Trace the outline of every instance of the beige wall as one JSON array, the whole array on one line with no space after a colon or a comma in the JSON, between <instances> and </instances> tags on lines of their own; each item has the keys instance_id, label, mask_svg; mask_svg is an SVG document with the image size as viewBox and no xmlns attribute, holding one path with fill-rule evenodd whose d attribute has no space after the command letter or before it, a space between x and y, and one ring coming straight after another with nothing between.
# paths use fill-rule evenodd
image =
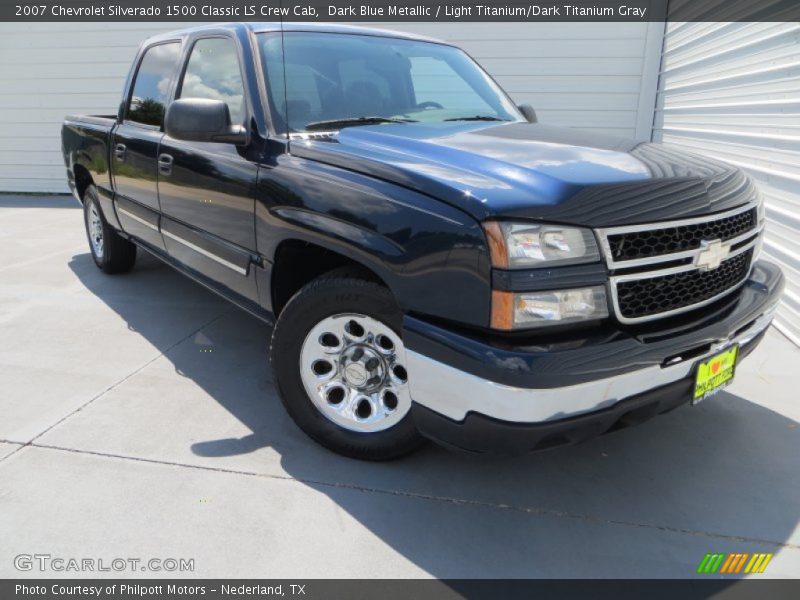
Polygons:
<instances>
[{"instance_id":1,"label":"beige wall","mask_svg":"<svg viewBox=\"0 0 800 600\"><path fill-rule=\"evenodd\" d=\"M586 128L618 135L649 139L661 38L658 25L643 23L484 24L467 23L375 24L445 39L461 45L487 68L519 103L532 103L542 122ZM152 33L180 28L184 24L168 23L1 23L0 32L0 191L30 191L63 192L67 190L60 152L60 122L67 113L114 114L125 78L138 44Z\"/></svg>"}]
</instances>

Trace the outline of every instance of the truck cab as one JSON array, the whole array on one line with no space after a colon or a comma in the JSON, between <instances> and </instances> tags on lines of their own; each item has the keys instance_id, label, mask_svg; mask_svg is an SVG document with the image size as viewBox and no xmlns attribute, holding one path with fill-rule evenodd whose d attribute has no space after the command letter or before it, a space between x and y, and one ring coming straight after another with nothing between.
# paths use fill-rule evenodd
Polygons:
<instances>
[{"instance_id":1,"label":"truck cab","mask_svg":"<svg viewBox=\"0 0 800 600\"><path fill-rule=\"evenodd\" d=\"M84 208L89 247L97 267L112 275L133 269L137 251L146 251L272 325L271 362L281 400L300 428L326 447L349 456L376 461L404 455L429 438L455 448L478 452L526 452L580 441L710 397L731 382L737 365L757 344L770 322L784 283L779 268L759 258L764 225L763 201L751 178L735 167L666 147L538 124L533 108L516 104L472 58L451 44L398 33L336 25L249 23L197 27L147 39L135 57L116 116L67 116L61 135L69 185Z\"/></svg>"}]
</instances>

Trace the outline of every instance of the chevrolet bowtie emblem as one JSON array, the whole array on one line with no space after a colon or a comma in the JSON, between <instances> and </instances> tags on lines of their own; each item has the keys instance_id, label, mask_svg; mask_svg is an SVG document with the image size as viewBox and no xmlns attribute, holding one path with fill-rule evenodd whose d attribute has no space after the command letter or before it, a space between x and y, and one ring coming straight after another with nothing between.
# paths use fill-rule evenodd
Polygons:
<instances>
[{"instance_id":1,"label":"chevrolet bowtie emblem","mask_svg":"<svg viewBox=\"0 0 800 600\"><path fill-rule=\"evenodd\" d=\"M701 241L701 246L693 264L699 269L705 271L717 269L723 261L727 258L730 253L731 249L730 245L724 244L718 239L711 241Z\"/></svg>"}]
</instances>

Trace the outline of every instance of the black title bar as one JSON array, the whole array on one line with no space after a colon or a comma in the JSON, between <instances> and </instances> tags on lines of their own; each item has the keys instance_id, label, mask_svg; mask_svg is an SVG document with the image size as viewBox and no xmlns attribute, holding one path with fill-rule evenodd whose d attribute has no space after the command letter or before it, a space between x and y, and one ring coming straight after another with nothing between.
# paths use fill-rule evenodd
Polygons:
<instances>
[{"instance_id":1,"label":"black title bar","mask_svg":"<svg viewBox=\"0 0 800 600\"><path fill-rule=\"evenodd\" d=\"M573 0L530 2L515 0L452 1L412 0L254 0L0 0L0 20L25 22L138 21L192 21L203 22L226 21L372 22L537 22L702 21L730 22L745 21L768 21L787 22L800 20L800 0Z\"/></svg>"},{"instance_id":2,"label":"black title bar","mask_svg":"<svg viewBox=\"0 0 800 600\"><path fill-rule=\"evenodd\" d=\"M772 600L793 600L799 597L800 580L709 579L699 578L688 580L372 580L188 580L120 580L108 579L102 580L78 579L0 580L0 598L11 600L170 600L201 598L205 600L290 598L294 600L459 600L518 600L536 598L558 598L562 600L580 598L624 600L630 598L654 600L689 600L713 597L719 600L735 600L753 598L768 598Z\"/></svg>"}]
</instances>

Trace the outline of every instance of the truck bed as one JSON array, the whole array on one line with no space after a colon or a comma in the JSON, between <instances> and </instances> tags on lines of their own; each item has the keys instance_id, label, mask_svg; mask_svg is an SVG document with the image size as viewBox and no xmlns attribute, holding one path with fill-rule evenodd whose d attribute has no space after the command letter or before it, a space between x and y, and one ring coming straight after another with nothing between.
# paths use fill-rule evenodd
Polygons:
<instances>
[{"instance_id":1,"label":"truck bed","mask_svg":"<svg viewBox=\"0 0 800 600\"><path fill-rule=\"evenodd\" d=\"M111 185L109 167L110 138L117 121L116 115L68 115L62 124L62 150L67 168L69 187L78 199L83 190L82 177L88 178L91 171L94 183L98 188L111 194ZM82 166L73 167L81 162Z\"/></svg>"},{"instance_id":2,"label":"truck bed","mask_svg":"<svg viewBox=\"0 0 800 600\"><path fill-rule=\"evenodd\" d=\"M67 115L65 118L65 122L85 124L91 124L111 127L116 121L118 115L82 115Z\"/></svg>"}]
</instances>

